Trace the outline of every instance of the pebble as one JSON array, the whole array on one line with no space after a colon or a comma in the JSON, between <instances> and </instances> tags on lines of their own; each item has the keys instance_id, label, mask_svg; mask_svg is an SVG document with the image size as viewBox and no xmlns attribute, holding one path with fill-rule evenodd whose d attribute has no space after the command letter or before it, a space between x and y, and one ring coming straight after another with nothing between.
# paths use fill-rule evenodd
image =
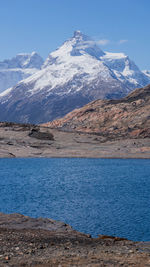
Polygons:
<instances>
[{"instance_id":1,"label":"pebble","mask_svg":"<svg viewBox=\"0 0 150 267\"><path fill-rule=\"evenodd\" d=\"M67 250L71 249L68 247L63 248L66 250Z\"/></svg>"},{"instance_id":2,"label":"pebble","mask_svg":"<svg viewBox=\"0 0 150 267\"><path fill-rule=\"evenodd\" d=\"M10 258L11 257L7 256L6 255L5 260L10 260Z\"/></svg>"},{"instance_id":3,"label":"pebble","mask_svg":"<svg viewBox=\"0 0 150 267\"><path fill-rule=\"evenodd\" d=\"M134 251L133 250L129 250L129 253L134 253Z\"/></svg>"},{"instance_id":4,"label":"pebble","mask_svg":"<svg viewBox=\"0 0 150 267\"><path fill-rule=\"evenodd\" d=\"M44 246L43 245L39 245L38 249L39 248L40 249L44 249Z\"/></svg>"}]
</instances>

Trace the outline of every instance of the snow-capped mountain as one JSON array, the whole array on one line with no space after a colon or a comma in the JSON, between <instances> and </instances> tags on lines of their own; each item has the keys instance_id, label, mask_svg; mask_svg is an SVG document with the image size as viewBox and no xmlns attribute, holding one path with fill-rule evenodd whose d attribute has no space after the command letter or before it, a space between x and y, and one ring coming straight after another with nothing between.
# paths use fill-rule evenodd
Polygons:
<instances>
[{"instance_id":1,"label":"snow-capped mountain","mask_svg":"<svg viewBox=\"0 0 150 267\"><path fill-rule=\"evenodd\" d=\"M80 107L93 100L100 98L119 98L124 96L129 93L132 89L143 86L150 83L150 79L143 73L137 67L125 54L103 52L95 42L79 31L76 31L73 37L68 40L60 47L49 55L45 62L42 66L40 70L28 78L20 82L15 86L3 92L0 96L0 120L23 122L42 123L63 116L75 108Z\"/></svg>"},{"instance_id":2,"label":"snow-capped mountain","mask_svg":"<svg viewBox=\"0 0 150 267\"><path fill-rule=\"evenodd\" d=\"M113 53L105 52L105 55L100 59L112 70L113 70L118 79L128 87L133 88L142 87L150 83L150 76L146 75L146 73L143 74L137 66L128 56L123 53Z\"/></svg>"},{"instance_id":3,"label":"snow-capped mountain","mask_svg":"<svg viewBox=\"0 0 150 267\"><path fill-rule=\"evenodd\" d=\"M2 92L8 88L9 88L15 85L20 81L32 75L40 69L43 63L43 60L37 53L33 52L30 54L19 54L15 57L11 59L5 60L2 62L0 62L0 92Z\"/></svg>"}]
</instances>

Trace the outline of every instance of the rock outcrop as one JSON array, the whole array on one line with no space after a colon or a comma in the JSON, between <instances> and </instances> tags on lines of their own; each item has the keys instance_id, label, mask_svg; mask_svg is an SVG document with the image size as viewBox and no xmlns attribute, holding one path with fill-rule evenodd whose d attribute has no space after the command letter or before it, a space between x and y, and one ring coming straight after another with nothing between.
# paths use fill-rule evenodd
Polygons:
<instances>
[{"instance_id":1,"label":"rock outcrop","mask_svg":"<svg viewBox=\"0 0 150 267\"><path fill-rule=\"evenodd\" d=\"M45 132L40 131L40 128L39 127L35 127L34 129L33 127L29 133L29 136L32 137L43 140L54 140L54 137L52 133L44 131Z\"/></svg>"}]
</instances>

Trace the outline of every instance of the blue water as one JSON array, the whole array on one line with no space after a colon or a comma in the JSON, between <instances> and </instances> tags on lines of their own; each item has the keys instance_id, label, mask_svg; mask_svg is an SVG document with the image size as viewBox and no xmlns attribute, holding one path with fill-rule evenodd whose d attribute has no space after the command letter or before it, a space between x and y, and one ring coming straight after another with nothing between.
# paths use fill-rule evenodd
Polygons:
<instances>
[{"instance_id":1,"label":"blue water","mask_svg":"<svg viewBox=\"0 0 150 267\"><path fill-rule=\"evenodd\" d=\"M7 213L17 212L34 217L47 217L63 221L70 224L76 229L82 232L89 233L93 236L100 234L119 236L134 240L150 241L150 160L122 159L69 159L0 159L0 211Z\"/></svg>"}]
</instances>

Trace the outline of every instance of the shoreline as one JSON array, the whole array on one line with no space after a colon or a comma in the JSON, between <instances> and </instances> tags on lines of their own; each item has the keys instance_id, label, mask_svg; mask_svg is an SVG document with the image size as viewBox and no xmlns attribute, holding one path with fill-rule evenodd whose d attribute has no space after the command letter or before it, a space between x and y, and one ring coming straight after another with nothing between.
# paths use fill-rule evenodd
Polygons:
<instances>
[{"instance_id":1,"label":"shoreline","mask_svg":"<svg viewBox=\"0 0 150 267\"><path fill-rule=\"evenodd\" d=\"M125 160L129 159L133 160L136 159L143 160L141 159L145 160L149 160L150 158L150 157L88 157L82 156L84 157L79 156L78 158L78 156L74 157L73 156L67 157L69 156L64 156L58 157L60 156L54 157L56 156L52 157L54 156L48 157L43 157L45 156L41 157L40 156L38 157L31 157L33 156L29 157L31 156L27 157L6 157L0 156L0 159L120 159Z\"/></svg>"}]
</instances>

